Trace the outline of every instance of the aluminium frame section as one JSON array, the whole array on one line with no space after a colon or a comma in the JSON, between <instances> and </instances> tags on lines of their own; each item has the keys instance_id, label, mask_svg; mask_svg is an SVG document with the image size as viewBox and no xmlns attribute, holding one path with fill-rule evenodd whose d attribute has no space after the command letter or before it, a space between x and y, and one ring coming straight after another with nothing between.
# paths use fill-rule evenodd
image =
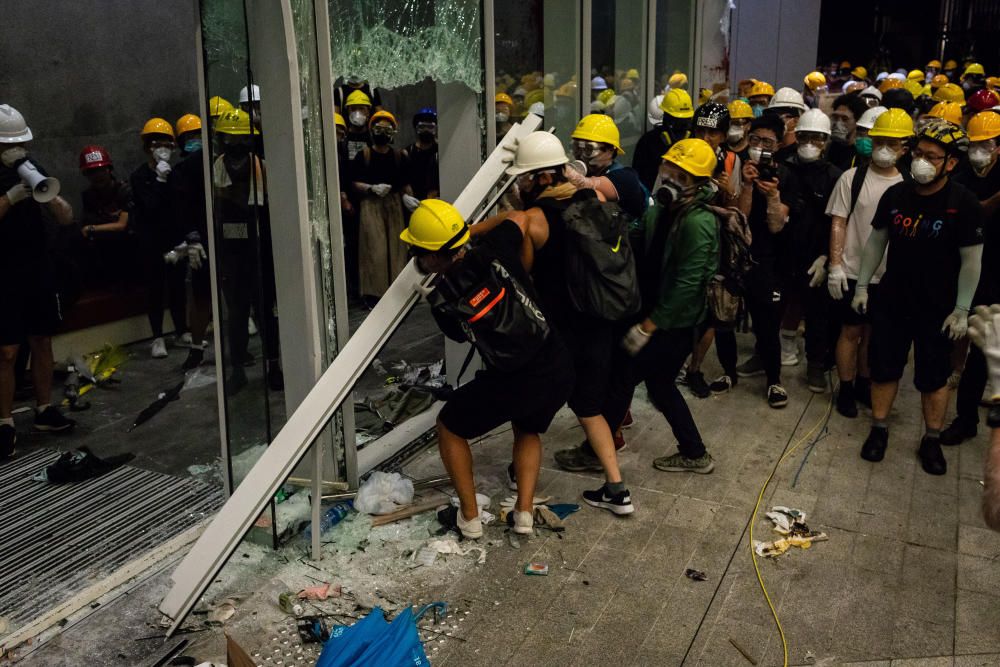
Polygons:
<instances>
[{"instance_id":1,"label":"aluminium frame section","mask_svg":"<svg viewBox=\"0 0 1000 667\"><path fill-rule=\"evenodd\" d=\"M357 381L417 301L419 294L415 289L424 279L411 260L292 415L171 576L173 585L159 606L159 610L174 621L166 634L171 637L184 621L200 597L213 581L280 486L302 459L315 439L321 434L332 416L350 394ZM469 219L474 216L511 161L519 138L537 129L541 119L530 114L524 122L516 124L473 177L454 203L464 218Z\"/></svg>"}]
</instances>

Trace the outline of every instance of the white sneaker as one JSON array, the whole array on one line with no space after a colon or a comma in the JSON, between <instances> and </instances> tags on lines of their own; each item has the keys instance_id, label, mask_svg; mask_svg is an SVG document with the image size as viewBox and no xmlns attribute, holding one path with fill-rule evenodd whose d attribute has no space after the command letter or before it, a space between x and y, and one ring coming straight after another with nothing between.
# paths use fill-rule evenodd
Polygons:
<instances>
[{"instance_id":1,"label":"white sneaker","mask_svg":"<svg viewBox=\"0 0 1000 667\"><path fill-rule=\"evenodd\" d=\"M798 347L798 342L796 337L780 334L781 356L781 366L793 366L799 364Z\"/></svg>"},{"instance_id":2,"label":"white sneaker","mask_svg":"<svg viewBox=\"0 0 1000 667\"><path fill-rule=\"evenodd\" d=\"M186 332L179 337L175 339L175 345L181 347L192 348L194 347L193 338L190 332Z\"/></svg>"},{"instance_id":3,"label":"white sneaker","mask_svg":"<svg viewBox=\"0 0 1000 667\"><path fill-rule=\"evenodd\" d=\"M528 535L534 535L533 524L533 513L516 510L513 510L513 525L512 530L515 534Z\"/></svg>"},{"instance_id":4,"label":"white sneaker","mask_svg":"<svg viewBox=\"0 0 1000 667\"><path fill-rule=\"evenodd\" d=\"M160 337L154 339L151 346L151 357L157 359L166 358L168 355L164 339Z\"/></svg>"},{"instance_id":5,"label":"white sneaker","mask_svg":"<svg viewBox=\"0 0 1000 667\"><path fill-rule=\"evenodd\" d=\"M248 320L248 333L250 336L254 336L258 334L258 330L253 318L251 316Z\"/></svg>"},{"instance_id":6,"label":"white sneaker","mask_svg":"<svg viewBox=\"0 0 1000 667\"><path fill-rule=\"evenodd\" d=\"M461 508L459 508L456 515L456 522L460 532L466 539L477 539L482 537L483 531L481 520L479 516L471 520L465 520L462 514Z\"/></svg>"}]
</instances>

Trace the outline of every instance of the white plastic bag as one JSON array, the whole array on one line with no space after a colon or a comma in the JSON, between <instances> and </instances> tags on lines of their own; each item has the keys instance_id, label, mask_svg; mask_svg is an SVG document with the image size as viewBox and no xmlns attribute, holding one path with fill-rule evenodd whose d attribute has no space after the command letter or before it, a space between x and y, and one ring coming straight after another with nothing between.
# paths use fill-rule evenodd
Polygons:
<instances>
[{"instance_id":1,"label":"white plastic bag","mask_svg":"<svg viewBox=\"0 0 1000 667\"><path fill-rule=\"evenodd\" d=\"M413 500L414 490L412 481L403 477L398 473L386 473L377 471L372 473L366 481L360 487L354 503L355 509L359 512L375 515L386 514L396 511L403 505L410 505Z\"/></svg>"}]
</instances>

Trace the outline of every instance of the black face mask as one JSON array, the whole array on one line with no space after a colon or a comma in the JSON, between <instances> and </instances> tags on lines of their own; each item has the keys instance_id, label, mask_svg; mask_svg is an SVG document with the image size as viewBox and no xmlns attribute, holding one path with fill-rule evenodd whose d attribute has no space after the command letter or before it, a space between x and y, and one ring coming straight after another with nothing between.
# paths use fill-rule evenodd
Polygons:
<instances>
[{"instance_id":1,"label":"black face mask","mask_svg":"<svg viewBox=\"0 0 1000 667\"><path fill-rule=\"evenodd\" d=\"M372 136L372 141L375 145L382 146L388 145L392 139L386 135L379 135L377 134Z\"/></svg>"},{"instance_id":2,"label":"black face mask","mask_svg":"<svg viewBox=\"0 0 1000 667\"><path fill-rule=\"evenodd\" d=\"M234 158L243 158L250 154L251 147L249 143L238 142L240 143L233 143L225 145L225 153Z\"/></svg>"},{"instance_id":3,"label":"black face mask","mask_svg":"<svg viewBox=\"0 0 1000 667\"><path fill-rule=\"evenodd\" d=\"M425 143L432 143L435 139L435 134L432 132L421 132L417 134L419 140Z\"/></svg>"}]
</instances>

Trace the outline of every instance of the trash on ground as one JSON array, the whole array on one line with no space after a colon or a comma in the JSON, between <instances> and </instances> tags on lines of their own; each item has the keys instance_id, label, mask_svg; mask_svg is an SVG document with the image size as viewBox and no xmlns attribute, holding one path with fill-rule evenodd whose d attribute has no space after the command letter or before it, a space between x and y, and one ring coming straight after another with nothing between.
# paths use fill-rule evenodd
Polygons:
<instances>
[{"instance_id":1,"label":"trash on ground","mask_svg":"<svg viewBox=\"0 0 1000 667\"><path fill-rule=\"evenodd\" d=\"M813 542L826 541L830 538L824 533L814 533L808 536L794 536L783 538L770 542L755 541L755 551L758 556L767 557L773 557L780 556L793 547L797 547L803 549L807 549L811 547Z\"/></svg>"},{"instance_id":2,"label":"trash on ground","mask_svg":"<svg viewBox=\"0 0 1000 667\"><path fill-rule=\"evenodd\" d=\"M398 521L409 518L418 514L432 510L442 506L443 502L437 499L426 500L403 507L389 514L381 515L377 516L372 519L372 526L374 527L386 525Z\"/></svg>"},{"instance_id":3,"label":"trash on ground","mask_svg":"<svg viewBox=\"0 0 1000 667\"><path fill-rule=\"evenodd\" d=\"M789 508L782 506L774 506L765 516L773 522L775 531L784 535L808 533L809 531L808 527L805 523L806 519L806 514L800 510Z\"/></svg>"},{"instance_id":4,"label":"trash on ground","mask_svg":"<svg viewBox=\"0 0 1000 667\"><path fill-rule=\"evenodd\" d=\"M438 554L453 554L465 556L474 552L479 552L479 556L477 560L477 564L484 564L486 559L486 551L484 547L480 546L471 546L463 548L456 539L450 538L432 539L418 551L414 553L411 557L417 563L424 566L429 566L434 563Z\"/></svg>"},{"instance_id":5,"label":"trash on ground","mask_svg":"<svg viewBox=\"0 0 1000 667\"><path fill-rule=\"evenodd\" d=\"M324 601L330 598L340 597L343 589L339 586L333 587L329 582L325 582L324 584L305 588L299 591L297 595L298 599Z\"/></svg>"},{"instance_id":6,"label":"trash on ground","mask_svg":"<svg viewBox=\"0 0 1000 667\"><path fill-rule=\"evenodd\" d=\"M375 607L364 618L349 626L340 625L333 627L316 664L326 667L344 667L348 665L392 665L403 664L426 665L428 660L418 633L417 623L430 608L438 608L444 611L448 605L440 602L425 606L416 612L408 606L389 623L380 607Z\"/></svg>"},{"instance_id":7,"label":"trash on ground","mask_svg":"<svg viewBox=\"0 0 1000 667\"><path fill-rule=\"evenodd\" d=\"M340 523L344 517L351 513L351 506L347 503L338 503L322 511L320 522L320 535L324 534L334 526ZM310 526L306 529L305 534L307 540L311 540L312 534L312 526L310 522Z\"/></svg>"},{"instance_id":8,"label":"trash on ground","mask_svg":"<svg viewBox=\"0 0 1000 667\"><path fill-rule=\"evenodd\" d=\"M298 619L296 624L299 636L303 643L321 643L329 639L329 631L325 626L322 618L315 616L306 616Z\"/></svg>"},{"instance_id":9,"label":"trash on ground","mask_svg":"<svg viewBox=\"0 0 1000 667\"><path fill-rule=\"evenodd\" d=\"M304 606L298 602L298 596L296 592L287 591L279 595L279 607L287 614L298 616L302 615L305 610Z\"/></svg>"},{"instance_id":10,"label":"trash on ground","mask_svg":"<svg viewBox=\"0 0 1000 667\"><path fill-rule=\"evenodd\" d=\"M33 475L32 480L57 484L78 482L97 477L112 471L134 459L135 455L131 453L117 455L102 459L93 454L85 445L77 449L62 453L55 462Z\"/></svg>"},{"instance_id":11,"label":"trash on ground","mask_svg":"<svg viewBox=\"0 0 1000 667\"><path fill-rule=\"evenodd\" d=\"M375 470L360 487L354 502L354 506L357 511L374 515L391 513L412 502L414 493L412 480L404 478L398 473L387 473Z\"/></svg>"},{"instance_id":12,"label":"trash on ground","mask_svg":"<svg viewBox=\"0 0 1000 667\"><path fill-rule=\"evenodd\" d=\"M549 567L547 564L539 562L530 562L525 565L524 570L524 574L528 575L543 576L548 575Z\"/></svg>"},{"instance_id":13,"label":"trash on ground","mask_svg":"<svg viewBox=\"0 0 1000 667\"><path fill-rule=\"evenodd\" d=\"M824 533L811 530L805 522L806 514L800 510L781 506L774 506L765 516L772 521L774 530L787 537L769 542L755 541L754 549L758 556L767 557L775 557L783 554L793 547L807 549L811 547L813 542L828 541L828 536Z\"/></svg>"},{"instance_id":14,"label":"trash on ground","mask_svg":"<svg viewBox=\"0 0 1000 667\"><path fill-rule=\"evenodd\" d=\"M516 496L509 496L500 501L500 507L504 509L512 509L515 505L517 500ZM551 501L551 496L533 496L533 505L537 507Z\"/></svg>"},{"instance_id":15,"label":"trash on ground","mask_svg":"<svg viewBox=\"0 0 1000 667\"><path fill-rule=\"evenodd\" d=\"M184 386L184 380L174 386L160 393L155 400L138 414L132 424L125 432L131 432L157 414L168 404L179 399L179 395Z\"/></svg>"},{"instance_id":16,"label":"trash on ground","mask_svg":"<svg viewBox=\"0 0 1000 667\"><path fill-rule=\"evenodd\" d=\"M551 504L547 504L547 506L555 515L561 519L564 519L570 515L580 510L580 505L568 503L559 503Z\"/></svg>"},{"instance_id":17,"label":"trash on ground","mask_svg":"<svg viewBox=\"0 0 1000 667\"><path fill-rule=\"evenodd\" d=\"M694 569L689 568L685 570L685 576L694 581L706 581L708 578L706 573L702 571Z\"/></svg>"}]
</instances>

